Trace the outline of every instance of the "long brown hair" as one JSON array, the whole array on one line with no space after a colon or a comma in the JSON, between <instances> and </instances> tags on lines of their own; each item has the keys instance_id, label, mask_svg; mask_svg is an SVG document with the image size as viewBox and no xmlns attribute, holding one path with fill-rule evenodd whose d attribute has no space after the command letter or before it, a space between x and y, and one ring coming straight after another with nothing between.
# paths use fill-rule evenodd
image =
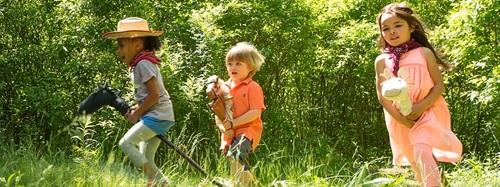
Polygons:
<instances>
[{"instance_id":1,"label":"long brown hair","mask_svg":"<svg viewBox=\"0 0 500 187\"><path fill-rule=\"evenodd\" d=\"M409 4L405 3L394 3L388 5L381 9L377 17L377 21L379 28L379 37L377 45L378 49L382 51L387 47L388 43L384 39L382 35L381 24L381 18L383 14L393 14L406 21L410 27L414 27L414 31L411 33L411 37L421 44L425 47L429 48L433 53L436 59L436 63L446 69L450 69L452 67L442 60L436 51L432 46L429 41L424 30L421 22L413 12Z\"/></svg>"}]
</instances>

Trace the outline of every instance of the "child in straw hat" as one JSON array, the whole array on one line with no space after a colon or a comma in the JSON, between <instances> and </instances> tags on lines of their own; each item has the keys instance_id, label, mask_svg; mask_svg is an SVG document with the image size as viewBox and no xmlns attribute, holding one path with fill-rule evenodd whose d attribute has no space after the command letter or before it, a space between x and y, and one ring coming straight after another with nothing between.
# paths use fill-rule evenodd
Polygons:
<instances>
[{"instance_id":1,"label":"child in straw hat","mask_svg":"<svg viewBox=\"0 0 500 187\"><path fill-rule=\"evenodd\" d=\"M155 153L160 143L160 139L154 137L159 134L164 134L174 125L174 119L173 106L168 93L164 86L162 76L158 66L162 61L153 53L158 50L161 46L159 35L163 34L163 31L153 31L149 29L147 21L141 18L135 17L131 17L120 21L116 31L104 33L103 38L117 40L118 48L117 52L124 63L129 67L132 80L135 87L135 95L138 105L131 107L124 116L128 122L135 124L124 136L120 141L119 144L125 154L131 159L135 166L141 168L144 173L148 176L147 186L168 186L165 176L157 167L154 160Z\"/></svg>"}]
</instances>

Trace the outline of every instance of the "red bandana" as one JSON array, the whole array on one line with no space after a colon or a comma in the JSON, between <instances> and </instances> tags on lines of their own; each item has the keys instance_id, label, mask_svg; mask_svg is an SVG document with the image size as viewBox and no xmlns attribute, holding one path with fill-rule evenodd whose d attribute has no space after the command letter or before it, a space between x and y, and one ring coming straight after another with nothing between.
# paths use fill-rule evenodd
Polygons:
<instances>
[{"instance_id":1,"label":"red bandana","mask_svg":"<svg viewBox=\"0 0 500 187\"><path fill-rule=\"evenodd\" d=\"M135 67L139 62L139 61L143 60L147 60L153 63L154 64L158 65L161 63L161 59L160 59L152 52L146 49L144 49L136 54L136 55L131 61L129 65L129 67Z\"/></svg>"}]
</instances>

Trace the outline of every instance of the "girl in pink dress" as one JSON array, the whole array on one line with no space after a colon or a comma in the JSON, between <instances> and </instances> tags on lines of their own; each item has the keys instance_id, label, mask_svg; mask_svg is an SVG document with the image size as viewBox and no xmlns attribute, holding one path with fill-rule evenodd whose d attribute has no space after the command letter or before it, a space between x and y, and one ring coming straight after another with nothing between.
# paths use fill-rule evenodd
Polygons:
<instances>
[{"instance_id":1,"label":"girl in pink dress","mask_svg":"<svg viewBox=\"0 0 500 187\"><path fill-rule=\"evenodd\" d=\"M380 34L378 46L383 52L375 60L377 96L383 107L393 155L393 165L411 165L418 181L423 186L438 186L442 183L437 162L459 162L462 152L462 144L451 130L451 124L450 115L447 104L442 95L445 88L439 66L449 68L437 55L434 49L430 44L423 29L421 22L413 15L413 10L403 3L394 3L384 7L377 18ZM412 106L412 112L405 116L400 112L397 104L383 97L381 93L381 83L386 80L379 75L387 68L397 76L398 69L404 67L410 76L406 81L410 84L409 93Z\"/></svg>"}]
</instances>

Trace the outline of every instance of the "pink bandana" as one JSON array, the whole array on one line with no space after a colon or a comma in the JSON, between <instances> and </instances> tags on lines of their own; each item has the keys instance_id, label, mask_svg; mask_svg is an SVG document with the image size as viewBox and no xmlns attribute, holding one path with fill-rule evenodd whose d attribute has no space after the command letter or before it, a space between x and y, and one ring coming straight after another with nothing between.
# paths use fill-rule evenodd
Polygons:
<instances>
[{"instance_id":1,"label":"pink bandana","mask_svg":"<svg viewBox=\"0 0 500 187\"><path fill-rule=\"evenodd\" d=\"M393 69L393 73L396 77L399 69L399 60L402 54L408 51L419 47L423 47L420 43L411 38L409 42L406 43L399 46L395 47L388 45L387 46L384 51L383 53L387 54L391 54L390 55L389 59L392 59Z\"/></svg>"}]
</instances>

